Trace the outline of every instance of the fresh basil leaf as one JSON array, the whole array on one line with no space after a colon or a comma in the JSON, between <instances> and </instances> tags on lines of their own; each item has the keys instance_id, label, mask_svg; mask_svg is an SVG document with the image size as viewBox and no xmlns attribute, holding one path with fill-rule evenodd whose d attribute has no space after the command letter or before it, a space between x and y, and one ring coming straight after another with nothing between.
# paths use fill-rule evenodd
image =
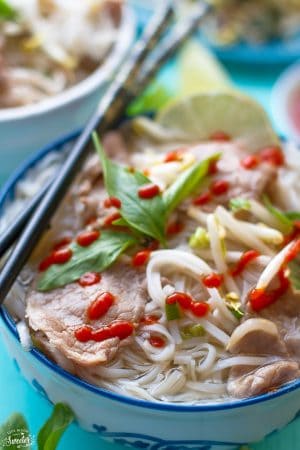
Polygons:
<instances>
[{"instance_id":1,"label":"fresh basil leaf","mask_svg":"<svg viewBox=\"0 0 300 450\"><path fill-rule=\"evenodd\" d=\"M281 226L281 231L286 234L288 234L292 232L293 228L293 224L291 219L289 219L285 213L281 211L277 208L273 206L268 197L269 196L263 195L263 200L264 204L268 210L278 221Z\"/></svg>"},{"instance_id":2,"label":"fresh basil leaf","mask_svg":"<svg viewBox=\"0 0 300 450\"><path fill-rule=\"evenodd\" d=\"M38 290L43 291L48 291L63 286L79 279L84 273L92 271L98 272L102 271L114 263L119 256L130 246L136 243L135 238L126 233L114 231L102 231L100 237L88 247L83 247L74 242L69 246L73 252L73 256L69 261L62 265L56 264L49 267L49 268L40 279L38 283Z\"/></svg>"},{"instance_id":3,"label":"fresh basil leaf","mask_svg":"<svg viewBox=\"0 0 300 450\"><path fill-rule=\"evenodd\" d=\"M4 0L0 0L0 20L12 20L16 18L16 12L12 6L6 1Z\"/></svg>"},{"instance_id":4,"label":"fresh basil leaf","mask_svg":"<svg viewBox=\"0 0 300 450\"><path fill-rule=\"evenodd\" d=\"M117 164L109 160L105 154L104 150L95 132L93 138L95 146L101 161L104 174L105 184L108 194L113 197L117 197L121 202L120 214L131 227L165 244L165 230L166 216L165 207L161 195L158 195L150 199L141 199L138 194L139 188L152 182L148 178L138 171L132 173L128 169Z\"/></svg>"},{"instance_id":5,"label":"fresh basil leaf","mask_svg":"<svg viewBox=\"0 0 300 450\"><path fill-rule=\"evenodd\" d=\"M285 213L285 216L292 221L299 220L300 220L300 212L294 211L290 211Z\"/></svg>"},{"instance_id":6,"label":"fresh basil leaf","mask_svg":"<svg viewBox=\"0 0 300 450\"><path fill-rule=\"evenodd\" d=\"M22 450L31 450L31 437L29 431L28 426L23 416L19 413L15 413L2 425L0 427L0 450L16 450L20 448L20 444L13 442L17 442L17 440L22 443Z\"/></svg>"},{"instance_id":7,"label":"fresh basil leaf","mask_svg":"<svg viewBox=\"0 0 300 450\"><path fill-rule=\"evenodd\" d=\"M171 186L164 192L163 197L164 202L168 215L183 201L195 192L199 186L202 180L207 176L211 162L219 158L221 154L217 154L212 157L202 161L195 164L191 167L183 172Z\"/></svg>"},{"instance_id":8,"label":"fresh basil leaf","mask_svg":"<svg viewBox=\"0 0 300 450\"><path fill-rule=\"evenodd\" d=\"M63 403L59 403L54 406L53 412L39 432L37 440L38 444L38 450L55 450L64 432L74 419L74 414L69 406Z\"/></svg>"},{"instance_id":9,"label":"fresh basil leaf","mask_svg":"<svg viewBox=\"0 0 300 450\"><path fill-rule=\"evenodd\" d=\"M249 201L249 200L238 197L230 200L229 205L232 211L235 212L242 210L250 210L251 208L251 204Z\"/></svg>"}]
</instances>

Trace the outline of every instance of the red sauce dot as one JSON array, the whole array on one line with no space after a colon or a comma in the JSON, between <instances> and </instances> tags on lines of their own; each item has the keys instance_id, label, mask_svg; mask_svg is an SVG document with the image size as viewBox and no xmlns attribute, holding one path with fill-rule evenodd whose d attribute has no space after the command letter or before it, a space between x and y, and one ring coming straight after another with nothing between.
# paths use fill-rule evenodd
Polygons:
<instances>
[{"instance_id":1,"label":"red sauce dot","mask_svg":"<svg viewBox=\"0 0 300 450\"><path fill-rule=\"evenodd\" d=\"M83 326L74 331L74 335L76 339L80 342L84 342L82 343L88 342L88 341L93 339L93 331L91 327L87 326Z\"/></svg>"},{"instance_id":2,"label":"red sauce dot","mask_svg":"<svg viewBox=\"0 0 300 450\"><path fill-rule=\"evenodd\" d=\"M109 327L103 327L103 328L93 331L92 335L92 339L97 342L100 342L104 341L113 337L111 334Z\"/></svg>"},{"instance_id":3,"label":"red sauce dot","mask_svg":"<svg viewBox=\"0 0 300 450\"><path fill-rule=\"evenodd\" d=\"M143 325L151 325L157 323L159 319L159 317L154 315L148 315L144 317L143 317L140 322Z\"/></svg>"},{"instance_id":4,"label":"red sauce dot","mask_svg":"<svg viewBox=\"0 0 300 450\"><path fill-rule=\"evenodd\" d=\"M224 194L228 192L230 186L228 181L224 180L218 180L214 182L213 182L211 186L211 191L214 195L219 196Z\"/></svg>"},{"instance_id":5,"label":"red sauce dot","mask_svg":"<svg viewBox=\"0 0 300 450\"><path fill-rule=\"evenodd\" d=\"M185 293L179 292L174 292L173 294L169 295L166 299L166 303L169 304L173 304L177 303L184 309L189 309L191 305L193 302L193 300L191 296Z\"/></svg>"},{"instance_id":6,"label":"red sauce dot","mask_svg":"<svg viewBox=\"0 0 300 450\"><path fill-rule=\"evenodd\" d=\"M163 348L166 344L164 339L158 336L152 336L149 338L149 342L153 347L158 348Z\"/></svg>"},{"instance_id":7,"label":"red sauce dot","mask_svg":"<svg viewBox=\"0 0 300 450\"><path fill-rule=\"evenodd\" d=\"M240 275L249 263L255 259L260 256L259 252L255 250L249 250L242 255L235 267L231 270L231 274L234 276L236 276Z\"/></svg>"},{"instance_id":8,"label":"red sauce dot","mask_svg":"<svg viewBox=\"0 0 300 450\"><path fill-rule=\"evenodd\" d=\"M209 139L213 141L227 142L231 140L231 136L226 133L222 131L215 131L210 137Z\"/></svg>"},{"instance_id":9,"label":"red sauce dot","mask_svg":"<svg viewBox=\"0 0 300 450\"><path fill-rule=\"evenodd\" d=\"M268 163L278 167L282 166L285 164L285 160L283 152L281 148L276 146L272 146L274 147L267 147L260 151L260 154L261 160Z\"/></svg>"},{"instance_id":10,"label":"red sauce dot","mask_svg":"<svg viewBox=\"0 0 300 450\"><path fill-rule=\"evenodd\" d=\"M87 247L89 246L95 241L99 238L100 234L101 233L97 230L92 230L94 231L87 231L82 233L77 236L76 240L77 244L83 247Z\"/></svg>"},{"instance_id":11,"label":"red sauce dot","mask_svg":"<svg viewBox=\"0 0 300 450\"><path fill-rule=\"evenodd\" d=\"M179 222L172 222L174 223L170 223L167 227L167 231L166 229L168 235L173 235L178 234L182 232L184 228L184 224Z\"/></svg>"},{"instance_id":12,"label":"red sauce dot","mask_svg":"<svg viewBox=\"0 0 300 450\"><path fill-rule=\"evenodd\" d=\"M212 273L208 275L204 277L203 277L202 281L205 287L206 286L208 288L219 288L222 284L224 280L224 279L223 275L215 273Z\"/></svg>"},{"instance_id":13,"label":"red sauce dot","mask_svg":"<svg viewBox=\"0 0 300 450\"><path fill-rule=\"evenodd\" d=\"M104 225L107 227L109 227L113 225L113 222L121 218L121 213L120 215L119 211L108 216L104 219Z\"/></svg>"},{"instance_id":14,"label":"red sauce dot","mask_svg":"<svg viewBox=\"0 0 300 450\"><path fill-rule=\"evenodd\" d=\"M218 160L212 160L210 163L208 171L209 176L210 175L216 175L214 174L218 173Z\"/></svg>"},{"instance_id":15,"label":"red sauce dot","mask_svg":"<svg viewBox=\"0 0 300 450\"><path fill-rule=\"evenodd\" d=\"M62 249L61 248L66 246L70 244L72 240L70 239L72 238L66 237L64 238L63 238L54 245L53 248L54 252L56 250Z\"/></svg>"},{"instance_id":16,"label":"red sauce dot","mask_svg":"<svg viewBox=\"0 0 300 450\"><path fill-rule=\"evenodd\" d=\"M104 292L99 295L90 305L87 310L87 315L90 320L95 320L99 319L105 315L113 304L115 299L115 297L109 292Z\"/></svg>"},{"instance_id":17,"label":"red sauce dot","mask_svg":"<svg viewBox=\"0 0 300 450\"><path fill-rule=\"evenodd\" d=\"M210 192L208 191L203 193L193 200L193 204L197 206L201 206L206 204L210 202L212 200L212 196Z\"/></svg>"},{"instance_id":18,"label":"red sauce dot","mask_svg":"<svg viewBox=\"0 0 300 450\"><path fill-rule=\"evenodd\" d=\"M190 309L193 314L198 317L204 317L208 313L210 309L208 304L204 302L194 302L190 305Z\"/></svg>"},{"instance_id":19,"label":"red sauce dot","mask_svg":"<svg viewBox=\"0 0 300 450\"><path fill-rule=\"evenodd\" d=\"M45 271L53 264L53 260L52 255L50 255L40 262L38 269L40 272L44 272Z\"/></svg>"},{"instance_id":20,"label":"red sauce dot","mask_svg":"<svg viewBox=\"0 0 300 450\"><path fill-rule=\"evenodd\" d=\"M160 189L158 185L154 184L150 184L143 186L138 189L138 194L140 198L145 199L151 199L156 196L160 194Z\"/></svg>"},{"instance_id":21,"label":"red sauce dot","mask_svg":"<svg viewBox=\"0 0 300 450\"><path fill-rule=\"evenodd\" d=\"M131 336L134 331L134 327L132 323L128 322L118 322L111 324L109 328L110 332L113 337L117 337L121 340L125 339L130 336Z\"/></svg>"},{"instance_id":22,"label":"red sauce dot","mask_svg":"<svg viewBox=\"0 0 300 450\"><path fill-rule=\"evenodd\" d=\"M300 252L300 240L297 240L291 247L288 252L285 258L285 263L289 263L290 262L297 257L297 256Z\"/></svg>"},{"instance_id":23,"label":"red sauce dot","mask_svg":"<svg viewBox=\"0 0 300 450\"><path fill-rule=\"evenodd\" d=\"M53 252L52 256L53 264L63 264L69 261L72 257L73 253L71 249L69 248L63 248Z\"/></svg>"},{"instance_id":24,"label":"red sauce dot","mask_svg":"<svg viewBox=\"0 0 300 450\"><path fill-rule=\"evenodd\" d=\"M166 154L164 160L165 163L180 161L182 160L182 150L174 150L176 151L172 151Z\"/></svg>"},{"instance_id":25,"label":"red sauce dot","mask_svg":"<svg viewBox=\"0 0 300 450\"><path fill-rule=\"evenodd\" d=\"M151 252L150 250L142 250L134 255L132 259L132 265L135 267L142 266L148 262Z\"/></svg>"},{"instance_id":26,"label":"red sauce dot","mask_svg":"<svg viewBox=\"0 0 300 450\"><path fill-rule=\"evenodd\" d=\"M260 162L260 158L256 155L248 155L242 160L241 161L241 165L244 169L249 170L251 170L257 167Z\"/></svg>"},{"instance_id":27,"label":"red sauce dot","mask_svg":"<svg viewBox=\"0 0 300 450\"><path fill-rule=\"evenodd\" d=\"M87 273L86 273L79 278L78 283L81 285L79 286L85 287L93 285L99 283L101 280L101 276L99 273L93 272L89 272Z\"/></svg>"},{"instance_id":28,"label":"red sauce dot","mask_svg":"<svg viewBox=\"0 0 300 450\"><path fill-rule=\"evenodd\" d=\"M114 197L110 197L104 200L104 206L105 208L109 208L114 207L119 209L120 207L121 209L121 202L118 198Z\"/></svg>"}]
</instances>

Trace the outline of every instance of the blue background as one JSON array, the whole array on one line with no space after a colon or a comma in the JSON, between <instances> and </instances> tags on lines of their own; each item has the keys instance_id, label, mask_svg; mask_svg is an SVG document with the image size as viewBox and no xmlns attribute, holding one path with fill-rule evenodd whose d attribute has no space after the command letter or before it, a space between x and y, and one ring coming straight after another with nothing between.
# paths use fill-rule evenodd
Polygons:
<instances>
[{"instance_id":1,"label":"blue background","mask_svg":"<svg viewBox=\"0 0 300 450\"><path fill-rule=\"evenodd\" d=\"M24 414L29 424L32 434L36 436L39 429L51 412L51 407L46 400L33 390L34 389L25 382L11 360L0 338L0 384L1 388L0 401L0 423L4 422L11 413L18 411ZM275 81L284 68L283 65L273 66L257 66L234 63L226 63L225 65L237 87L256 98L270 113L270 95L272 87ZM122 450L120 446L109 444L101 440L97 435L83 431L76 425L72 425L65 434L59 446L59 450L80 450L84 449L91 450ZM300 419L285 429L261 443L251 445L252 450L297 450L300 446ZM5 159L0 162L5 165ZM0 185L2 184L4 180L0 180Z\"/></svg>"}]
</instances>

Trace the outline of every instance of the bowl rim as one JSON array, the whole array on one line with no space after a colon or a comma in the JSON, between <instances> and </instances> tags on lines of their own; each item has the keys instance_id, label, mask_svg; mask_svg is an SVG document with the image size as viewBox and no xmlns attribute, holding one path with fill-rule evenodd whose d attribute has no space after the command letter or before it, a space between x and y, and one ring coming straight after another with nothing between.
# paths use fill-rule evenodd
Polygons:
<instances>
[{"instance_id":1,"label":"bowl rim","mask_svg":"<svg viewBox=\"0 0 300 450\"><path fill-rule=\"evenodd\" d=\"M300 141L300 133L296 129L288 113L288 103L290 96L297 85L300 86L300 58L296 62L286 68L279 76L272 89L270 102L272 114L275 122L280 131L285 135L299 143Z\"/></svg>"},{"instance_id":2,"label":"bowl rim","mask_svg":"<svg viewBox=\"0 0 300 450\"><path fill-rule=\"evenodd\" d=\"M125 57L134 39L136 31L136 18L132 7L124 4L122 14L122 19L117 31L117 38L104 61L95 71L83 80L59 93L37 103L11 108L0 109L0 124L14 120L23 120L43 114L50 113L54 110L65 106L89 94L111 78L113 74L117 69L120 63Z\"/></svg>"},{"instance_id":3,"label":"bowl rim","mask_svg":"<svg viewBox=\"0 0 300 450\"><path fill-rule=\"evenodd\" d=\"M186 404L175 404L168 402L152 402L109 391L105 389L87 382L71 374L49 359L42 352L34 348L27 352L42 364L55 373L78 387L100 396L125 404L152 410L175 412L202 412L225 411L250 406L272 400L294 391L300 388L300 378L292 381L286 384L274 391L250 398L242 399L237 399L216 403L207 403L198 405ZM42 160L42 158L52 151L60 151L64 146L78 137L80 132L76 131L44 147L40 150L34 153L30 158L26 159L10 177L0 191L0 216L1 216L8 200L13 200L15 187L20 180L25 177L28 171ZM14 320L10 315L5 307L1 305L0 310L0 316L7 329L14 338L20 343ZM24 351L21 345L19 350Z\"/></svg>"}]
</instances>

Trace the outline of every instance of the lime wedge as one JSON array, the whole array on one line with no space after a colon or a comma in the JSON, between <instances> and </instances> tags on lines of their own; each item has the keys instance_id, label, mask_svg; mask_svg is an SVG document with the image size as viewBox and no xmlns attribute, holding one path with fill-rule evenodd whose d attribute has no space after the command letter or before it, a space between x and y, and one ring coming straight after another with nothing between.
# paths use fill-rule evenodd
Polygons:
<instances>
[{"instance_id":1,"label":"lime wedge","mask_svg":"<svg viewBox=\"0 0 300 450\"><path fill-rule=\"evenodd\" d=\"M189 140L207 140L215 131L222 131L230 135L232 139L237 140L249 150L254 151L269 145L275 145L279 143L278 138L273 130L268 118L261 106L250 98L241 94L234 92L216 92L214 93L200 94L188 97L184 99L171 104L159 112L156 121L160 128L165 128L169 134L182 135L182 138Z\"/></svg>"},{"instance_id":2,"label":"lime wedge","mask_svg":"<svg viewBox=\"0 0 300 450\"><path fill-rule=\"evenodd\" d=\"M232 90L233 88L225 70L215 57L204 47L195 40L190 40L183 48L178 57L178 68L180 85L177 94L180 98L197 93L203 92L207 93L213 90Z\"/></svg>"}]
</instances>

